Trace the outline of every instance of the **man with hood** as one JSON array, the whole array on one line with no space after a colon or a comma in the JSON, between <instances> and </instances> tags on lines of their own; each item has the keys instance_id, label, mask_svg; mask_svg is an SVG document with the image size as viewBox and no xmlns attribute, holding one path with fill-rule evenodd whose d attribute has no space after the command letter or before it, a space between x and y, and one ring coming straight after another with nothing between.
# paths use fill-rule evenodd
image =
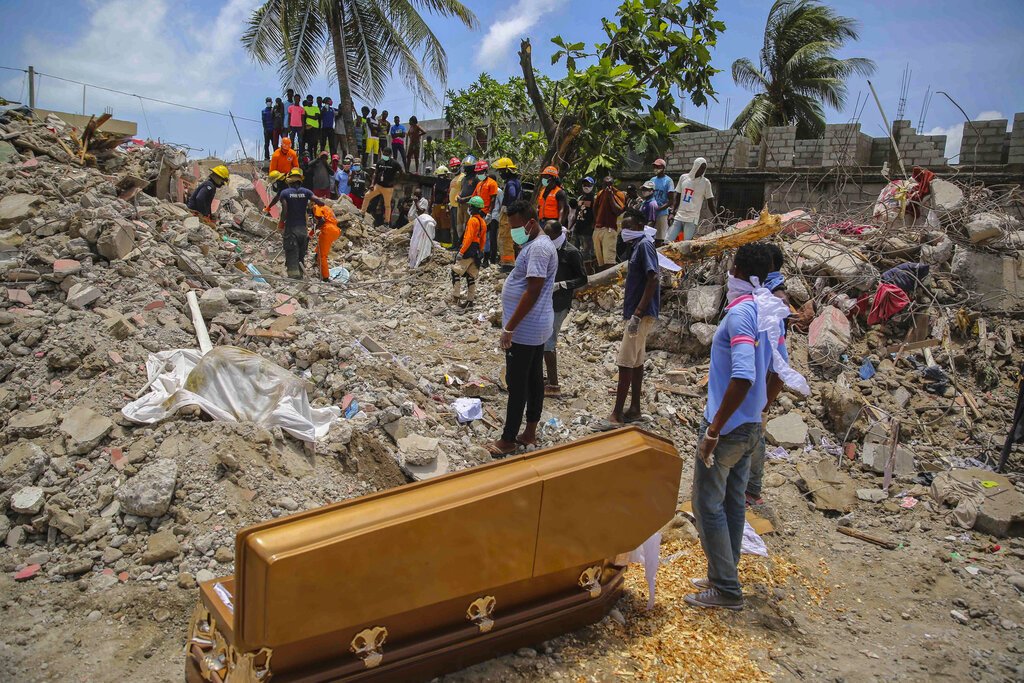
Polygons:
<instances>
[{"instance_id":1,"label":"man with hood","mask_svg":"<svg viewBox=\"0 0 1024 683\"><path fill-rule=\"evenodd\" d=\"M694 161L690 172L681 176L677 184L674 199L674 219L666 238L670 242L675 241L681 232L685 240L693 239L704 202L707 201L709 209L715 215L717 211L711 183L706 176L707 162L703 157L698 157Z\"/></svg>"}]
</instances>

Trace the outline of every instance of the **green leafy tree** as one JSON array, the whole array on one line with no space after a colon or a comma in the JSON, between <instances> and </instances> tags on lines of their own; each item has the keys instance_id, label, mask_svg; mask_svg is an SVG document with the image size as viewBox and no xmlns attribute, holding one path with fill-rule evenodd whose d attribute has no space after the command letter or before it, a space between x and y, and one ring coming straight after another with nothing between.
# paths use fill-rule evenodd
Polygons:
<instances>
[{"instance_id":1,"label":"green leafy tree","mask_svg":"<svg viewBox=\"0 0 1024 683\"><path fill-rule=\"evenodd\" d=\"M796 125L799 138L816 138L823 134L825 126L824 105L840 110L846 102L846 79L855 74L870 75L876 67L871 60L863 58L839 59L833 55L847 42L858 38L857 23L852 19L838 15L834 10L813 0L776 0L768 14L758 67L746 58L737 59L731 67L734 83L757 93L735 119L733 126L756 143L762 141L762 134L766 127Z\"/></svg>"},{"instance_id":2,"label":"green leafy tree","mask_svg":"<svg viewBox=\"0 0 1024 683\"><path fill-rule=\"evenodd\" d=\"M553 105L543 94L532 65L532 50L529 40L523 40L519 54L525 84L547 146L542 162L582 175L619 165L629 153L661 152L671 146L671 135L680 129L677 121L681 116L675 93L684 93L699 107L715 94L710 78L718 71L710 66L710 49L726 26L713 18L717 9L717 0L624 0L617 10L615 20L601 19L607 41L587 50L583 42L568 42L559 35L551 41L560 49L552 56L552 65L565 59L567 75L557 83Z\"/></svg>"},{"instance_id":3,"label":"green leafy tree","mask_svg":"<svg viewBox=\"0 0 1024 683\"><path fill-rule=\"evenodd\" d=\"M470 29L477 26L476 16L458 0L267 0L251 14L241 41L253 60L266 65L277 65L283 88L305 89L324 66L338 84L340 113L347 125L349 148L354 148L354 131L353 97L374 104L384 97L388 83L395 70L413 93L429 104L437 101L428 79L430 75L444 82L447 76L446 50L420 14L424 11L443 17L454 17Z\"/></svg>"}]
</instances>

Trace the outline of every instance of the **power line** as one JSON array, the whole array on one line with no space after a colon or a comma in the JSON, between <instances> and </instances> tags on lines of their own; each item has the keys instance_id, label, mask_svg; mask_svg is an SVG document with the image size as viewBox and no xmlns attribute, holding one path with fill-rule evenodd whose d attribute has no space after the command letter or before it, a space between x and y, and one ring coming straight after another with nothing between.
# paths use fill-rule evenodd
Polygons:
<instances>
[{"instance_id":1,"label":"power line","mask_svg":"<svg viewBox=\"0 0 1024 683\"><path fill-rule=\"evenodd\" d=\"M232 118L229 113L221 112L182 104L157 98L149 97L116 89L75 80L44 73L36 71L36 75L43 76L57 80L115 93L136 98L140 100L147 100L167 105L200 112L217 115L227 118ZM27 73L26 69L8 67L0 65L0 69L25 73ZM255 123L263 123L259 120L239 116L235 116L236 119L243 120Z\"/></svg>"}]
</instances>

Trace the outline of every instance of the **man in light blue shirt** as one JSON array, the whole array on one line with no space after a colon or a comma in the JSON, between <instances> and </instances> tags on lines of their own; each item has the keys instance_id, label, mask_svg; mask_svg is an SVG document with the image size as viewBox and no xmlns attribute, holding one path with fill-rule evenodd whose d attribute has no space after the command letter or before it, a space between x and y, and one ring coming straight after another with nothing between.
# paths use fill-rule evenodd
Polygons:
<instances>
[{"instance_id":1,"label":"man in light blue shirt","mask_svg":"<svg viewBox=\"0 0 1024 683\"><path fill-rule=\"evenodd\" d=\"M667 238L669 214L672 202L671 196L674 189L674 184L671 178L666 173L666 163L664 159L658 158L653 163L655 174L650 180L654 187L653 198L656 204L656 216L654 225L656 229L655 246L661 246Z\"/></svg>"},{"instance_id":2,"label":"man in light blue shirt","mask_svg":"<svg viewBox=\"0 0 1024 683\"><path fill-rule=\"evenodd\" d=\"M701 592L685 596L685 602L696 607L742 609L744 602L738 571L745 519L745 492L752 457L763 444L761 414L781 391L783 383L773 371L772 351L767 332L758 332L758 304L751 294L741 294L754 281L763 282L772 267L772 257L767 244L759 242L745 245L737 250L730 276L729 304L712 342L707 402L698 443L698 457L695 463L692 494L693 509L701 542L708 564L707 578L690 580ZM786 355L784 340L779 339L778 349L785 361ZM782 334L781 328L773 334Z\"/></svg>"},{"instance_id":3,"label":"man in light blue shirt","mask_svg":"<svg viewBox=\"0 0 1024 683\"><path fill-rule=\"evenodd\" d=\"M506 212L511 228L512 239L521 249L514 268L505 281L502 292L502 329L499 346L505 350L508 399L505 423L501 438L485 446L492 457L502 458L514 452L519 445L529 445L536 442L536 430L542 413L544 394L543 365L545 343L552 333L554 320L552 297L558 263L557 252L549 237L542 231L535 207L531 202L520 200L508 206ZM526 428L519 434L525 410Z\"/></svg>"}]
</instances>

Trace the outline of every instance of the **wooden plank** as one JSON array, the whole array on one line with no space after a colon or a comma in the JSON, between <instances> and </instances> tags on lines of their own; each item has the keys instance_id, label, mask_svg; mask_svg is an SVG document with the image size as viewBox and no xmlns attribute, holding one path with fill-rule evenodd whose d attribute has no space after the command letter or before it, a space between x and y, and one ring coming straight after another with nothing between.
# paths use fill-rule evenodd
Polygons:
<instances>
[{"instance_id":1,"label":"wooden plank","mask_svg":"<svg viewBox=\"0 0 1024 683\"><path fill-rule=\"evenodd\" d=\"M294 334L282 331L269 329L245 329L239 332L245 336L264 338L283 339L292 339L296 336Z\"/></svg>"},{"instance_id":2,"label":"wooden plank","mask_svg":"<svg viewBox=\"0 0 1024 683\"><path fill-rule=\"evenodd\" d=\"M942 340L932 338L914 342L906 342L890 345L885 350L886 354L899 353L906 351L919 350L940 345Z\"/></svg>"},{"instance_id":3,"label":"wooden plank","mask_svg":"<svg viewBox=\"0 0 1024 683\"><path fill-rule=\"evenodd\" d=\"M655 383L655 387L657 390L687 397L699 398L703 395L691 389L687 389L682 387L663 383Z\"/></svg>"},{"instance_id":4,"label":"wooden plank","mask_svg":"<svg viewBox=\"0 0 1024 683\"><path fill-rule=\"evenodd\" d=\"M836 528L839 533L867 542L874 544L889 550L896 550L897 544L886 540L857 531L848 527L841 526Z\"/></svg>"}]
</instances>

